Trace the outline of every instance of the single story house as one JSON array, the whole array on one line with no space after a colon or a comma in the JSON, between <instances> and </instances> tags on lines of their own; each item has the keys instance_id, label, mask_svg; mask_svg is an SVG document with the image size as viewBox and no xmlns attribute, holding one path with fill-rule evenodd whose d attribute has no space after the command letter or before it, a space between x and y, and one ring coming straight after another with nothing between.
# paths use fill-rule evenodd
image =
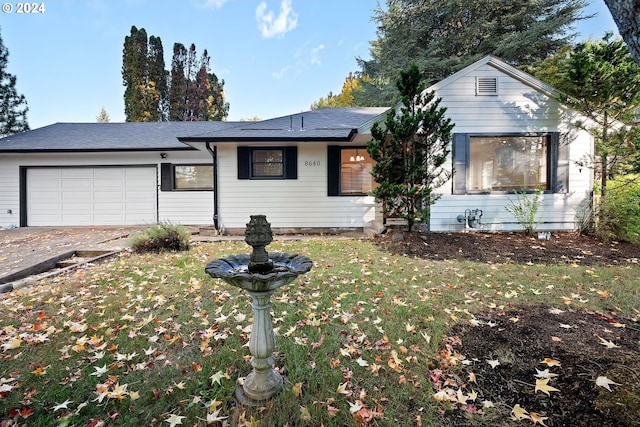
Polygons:
<instances>
[{"instance_id":1,"label":"single story house","mask_svg":"<svg viewBox=\"0 0 640 427\"><path fill-rule=\"evenodd\" d=\"M192 225L209 225L224 233L242 232L251 214L265 214L276 232L379 229L382 223L380 209L368 192L374 185L370 173L373 162L365 151L372 124L385 118L387 108L340 108L315 110L257 122L65 123L59 123L0 139L0 227L151 224L161 221ZM592 154L593 143L591 135L572 126L576 114L556 101L556 90L490 55L427 89L435 91L455 125L450 167L456 171L451 181L438 190L443 196L432 208L431 231L463 230L466 226L456 219L468 209L481 209L484 229L513 230L519 226L505 208L516 189L544 187L540 229L557 230L575 228L575 209L588 198L593 184L590 171L580 169L573 161Z\"/></svg>"}]
</instances>

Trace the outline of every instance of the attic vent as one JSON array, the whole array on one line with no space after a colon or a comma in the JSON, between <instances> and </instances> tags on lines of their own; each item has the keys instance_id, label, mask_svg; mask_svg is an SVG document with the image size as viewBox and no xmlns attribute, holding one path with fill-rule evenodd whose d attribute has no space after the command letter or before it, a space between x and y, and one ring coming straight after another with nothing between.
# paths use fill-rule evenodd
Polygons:
<instances>
[{"instance_id":1,"label":"attic vent","mask_svg":"<svg viewBox=\"0 0 640 427\"><path fill-rule=\"evenodd\" d=\"M476 95L498 95L498 81L497 77L476 77Z\"/></svg>"}]
</instances>

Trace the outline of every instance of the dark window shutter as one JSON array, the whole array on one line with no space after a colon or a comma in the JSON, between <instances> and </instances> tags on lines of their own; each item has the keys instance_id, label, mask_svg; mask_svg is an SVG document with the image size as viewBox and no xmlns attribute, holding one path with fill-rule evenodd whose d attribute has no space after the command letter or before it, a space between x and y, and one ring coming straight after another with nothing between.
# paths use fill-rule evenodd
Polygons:
<instances>
[{"instance_id":1,"label":"dark window shutter","mask_svg":"<svg viewBox=\"0 0 640 427\"><path fill-rule=\"evenodd\" d=\"M250 170L251 166L250 155L250 147L237 147L237 169L238 179L250 179Z\"/></svg>"},{"instance_id":2,"label":"dark window shutter","mask_svg":"<svg viewBox=\"0 0 640 427\"><path fill-rule=\"evenodd\" d=\"M328 196L340 196L340 154L341 154L339 146L328 146L327 159L327 172L328 192Z\"/></svg>"},{"instance_id":3,"label":"dark window shutter","mask_svg":"<svg viewBox=\"0 0 640 427\"><path fill-rule=\"evenodd\" d=\"M171 163L161 163L161 191L172 191L174 186L173 168Z\"/></svg>"},{"instance_id":4,"label":"dark window shutter","mask_svg":"<svg viewBox=\"0 0 640 427\"><path fill-rule=\"evenodd\" d=\"M296 145L291 147L285 147L284 152L285 156L285 163L284 167L285 173L285 179L297 179L297 149Z\"/></svg>"},{"instance_id":5,"label":"dark window shutter","mask_svg":"<svg viewBox=\"0 0 640 427\"><path fill-rule=\"evenodd\" d=\"M556 132L551 134L551 147L553 147L552 152L556 153L556 160L555 168L556 177L555 182L555 188L553 188L553 192L566 194L569 190L569 168L570 164L569 157L569 145L564 135Z\"/></svg>"},{"instance_id":6,"label":"dark window shutter","mask_svg":"<svg viewBox=\"0 0 640 427\"><path fill-rule=\"evenodd\" d=\"M467 170L469 146L469 134L454 134L453 139L453 151L452 149L454 171L453 182L453 194L466 194Z\"/></svg>"}]
</instances>

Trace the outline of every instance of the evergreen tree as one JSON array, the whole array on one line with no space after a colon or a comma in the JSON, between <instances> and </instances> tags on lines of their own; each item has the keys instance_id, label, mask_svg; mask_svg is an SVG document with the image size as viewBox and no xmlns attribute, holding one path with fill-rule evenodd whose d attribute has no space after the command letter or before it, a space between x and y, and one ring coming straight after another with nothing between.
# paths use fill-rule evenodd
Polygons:
<instances>
[{"instance_id":1,"label":"evergreen tree","mask_svg":"<svg viewBox=\"0 0 640 427\"><path fill-rule=\"evenodd\" d=\"M185 67L187 52L183 44L179 43L174 43L173 50L172 65L170 75L169 102L169 121L184 121L186 96L188 80L185 74L186 72Z\"/></svg>"},{"instance_id":2,"label":"evergreen tree","mask_svg":"<svg viewBox=\"0 0 640 427\"><path fill-rule=\"evenodd\" d=\"M16 77L7 72L8 60L9 53L3 42L2 38L0 33L0 138L29 130L29 127L26 115L28 111L27 101L23 95L17 93L16 86Z\"/></svg>"},{"instance_id":3,"label":"evergreen tree","mask_svg":"<svg viewBox=\"0 0 640 427\"><path fill-rule=\"evenodd\" d=\"M148 85L153 84L157 90L158 104L155 113L152 117L152 121L162 121L167 120L168 110L168 92L167 71L165 70L164 53L161 38L150 35L148 46Z\"/></svg>"},{"instance_id":4,"label":"evergreen tree","mask_svg":"<svg viewBox=\"0 0 640 427\"><path fill-rule=\"evenodd\" d=\"M135 26L131 26L130 35L125 37L123 53L123 64L122 68L123 84L125 87L124 97L125 103L125 113L126 121L133 122L145 121L145 104L148 104L144 98L148 83L147 79L148 75L148 42L146 30L142 28L138 30Z\"/></svg>"},{"instance_id":5,"label":"evergreen tree","mask_svg":"<svg viewBox=\"0 0 640 427\"><path fill-rule=\"evenodd\" d=\"M399 96L392 84L402 70L407 68L410 62L417 64L428 84L439 81L488 54L496 55L514 66L529 64L553 54L571 41L574 35L572 26L579 20L589 18L580 14L585 5L585 0L496 1L492 0L387 0L385 9L379 6L375 12L373 20L377 23L378 39L371 42L371 61L358 60L362 73L372 79L364 85L364 90L356 93L356 102L360 105L393 105Z\"/></svg>"},{"instance_id":6,"label":"evergreen tree","mask_svg":"<svg viewBox=\"0 0 640 427\"><path fill-rule=\"evenodd\" d=\"M101 123L109 123L110 121L110 117L104 107L103 107L100 112L98 116L96 116L96 122Z\"/></svg>"},{"instance_id":7,"label":"evergreen tree","mask_svg":"<svg viewBox=\"0 0 640 427\"><path fill-rule=\"evenodd\" d=\"M607 182L609 178L619 173L640 172L637 168L640 163L640 145L639 130L636 126L638 112L640 108L640 68L621 39L612 39L612 33L607 33L603 40L580 43L569 53L550 58L530 69L536 77L563 91L560 101L583 114L588 120L575 123L580 127L588 131L594 136L596 159L586 159L585 163L596 166L596 176L600 178L601 196L606 197ZM548 70L556 70L552 74Z\"/></svg>"},{"instance_id":8,"label":"evergreen tree","mask_svg":"<svg viewBox=\"0 0 640 427\"><path fill-rule=\"evenodd\" d=\"M453 125L449 119L444 117L447 108L439 108L441 100L435 98L435 93L423 91L426 85L417 66L413 65L406 71L401 71L396 86L401 96L402 105L399 115L393 108L387 115L384 126L375 123L371 131L372 139L367 146L367 152L376 163L372 172L374 179L379 185L371 192L377 201L382 203L384 216L403 218L407 220L409 232L416 221L429 224L430 208L441 196L433 191L443 185L451 176L451 172L443 168L450 151Z\"/></svg>"}]
</instances>

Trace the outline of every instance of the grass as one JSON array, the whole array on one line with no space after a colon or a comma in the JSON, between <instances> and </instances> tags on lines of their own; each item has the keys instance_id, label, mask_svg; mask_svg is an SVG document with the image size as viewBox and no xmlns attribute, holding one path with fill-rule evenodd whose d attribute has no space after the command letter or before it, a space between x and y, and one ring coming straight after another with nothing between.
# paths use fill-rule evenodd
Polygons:
<instances>
[{"instance_id":1,"label":"grass","mask_svg":"<svg viewBox=\"0 0 640 427\"><path fill-rule=\"evenodd\" d=\"M279 289L271 300L276 334L276 366L285 377L282 393L262 408L242 407L233 398L236 382L250 372L248 342L252 315L247 295L204 274L204 266L209 260L249 250L243 242L200 244L183 253L133 254L5 295L0 301L0 419L27 425L208 425L284 425L334 426L353 425L441 425L429 380L430 365L451 324L469 321L475 313L501 306L544 303L550 306L613 310L628 318L637 318L640 298L640 267L576 267L568 265L496 265L465 262L429 261L391 255L380 250L370 241L319 239L275 242L267 249L307 255L314 261L314 268L292 285Z\"/></svg>"}]
</instances>

